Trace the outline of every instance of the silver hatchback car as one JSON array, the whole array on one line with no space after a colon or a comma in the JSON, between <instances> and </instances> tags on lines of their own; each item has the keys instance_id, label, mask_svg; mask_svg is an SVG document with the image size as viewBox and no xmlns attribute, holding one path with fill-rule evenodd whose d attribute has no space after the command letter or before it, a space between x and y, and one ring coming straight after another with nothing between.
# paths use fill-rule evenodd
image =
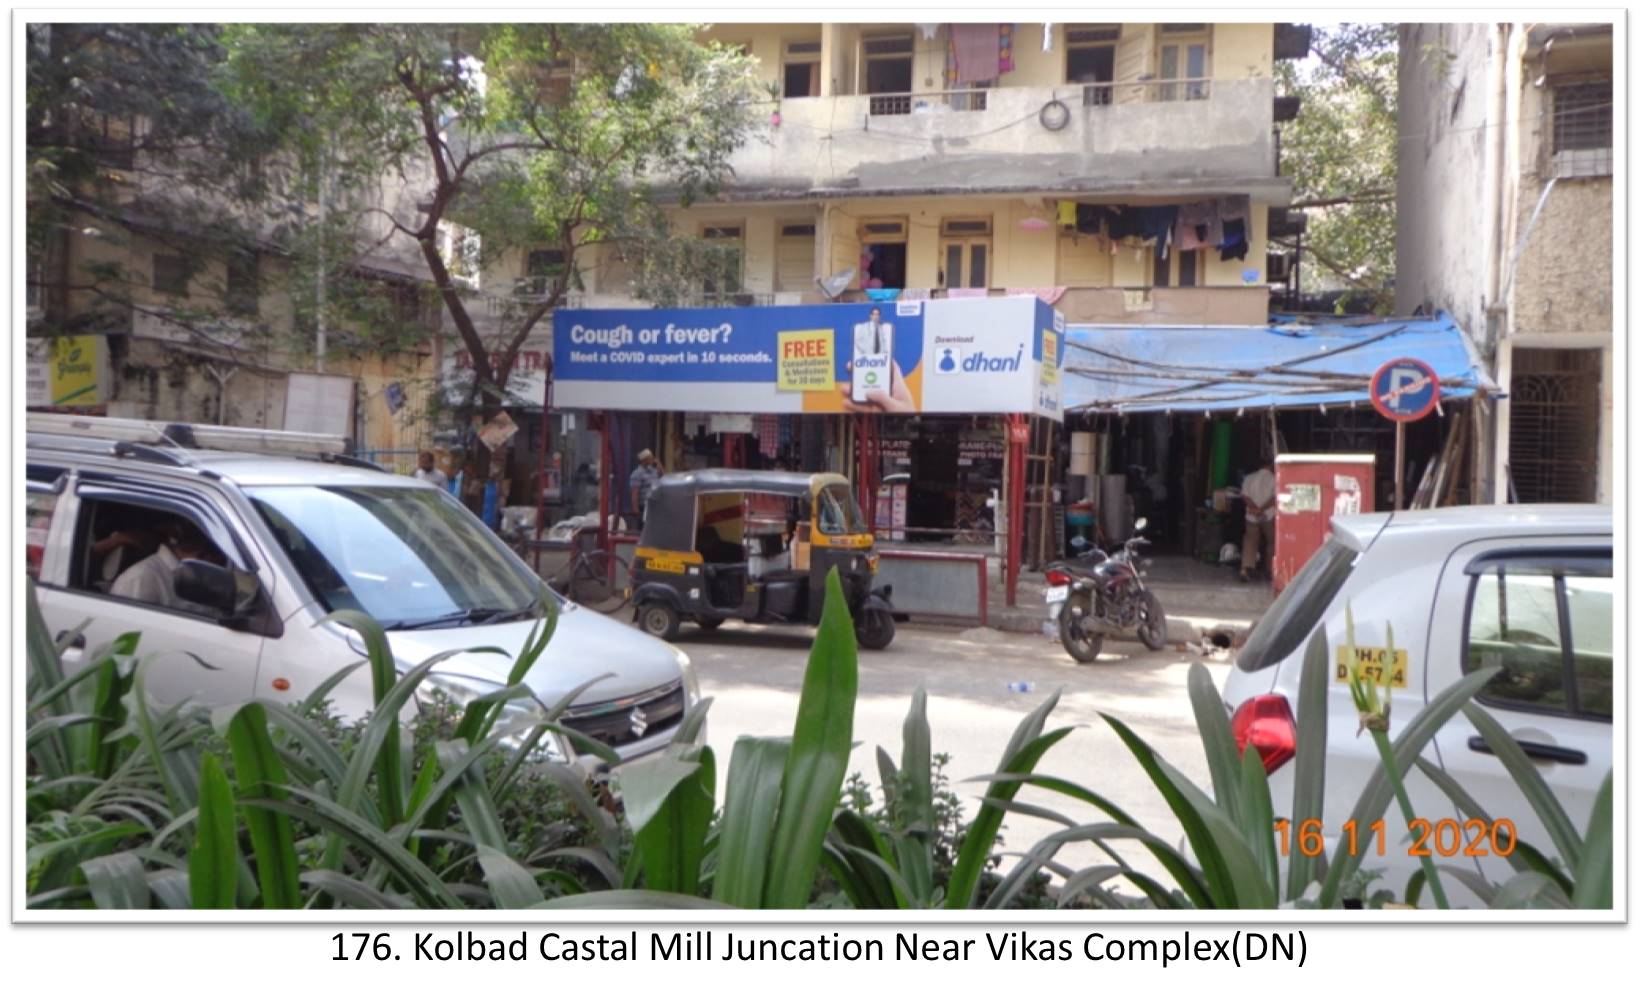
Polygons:
<instances>
[{"instance_id":1,"label":"silver hatchback car","mask_svg":"<svg viewBox=\"0 0 1638 996\"><path fill-rule=\"evenodd\" d=\"M31 414L27 442L27 573L36 580L41 611L53 634L88 624L65 662L70 668L84 648L136 630L145 654L156 655L146 686L161 704L189 699L207 707L257 697L294 704L364 652L357 632L321 619L337 609L362 610L382 623L401 671L449 651L423 685L464 701L499 689L537 619L540 584L528 567L473 515L440 488L340 457L341 440L308 434ZM631 759L663 748L700 698L696 677L686 654L612 619L564 600L552 642L526 678L534 699L513 699L506 708L521 715L539 713L575 688L606 673L571 705L562 722ZM338 715L357 718L374 705L368 668L359 668L330 693ZM591 769L600 764L555 736L548 752ZM497 647L502 654L462 652Z\"/></svg>"},{"instance_id":2,"label":"silver hatchback car","mask_svg":"<svg viewBox=\"0 0 1638 996\"><path fill-rule=\"evenodd\" d=\"M1615 697L1613 541L1612 516L1608 505L1512 505L1459 507L1341 517L1332 520L1332 537L1287 587L1255 627L1224 683L1223 694L1239 744L1257 747L1268 771L1276 817L1292 813L1296 743L1304 734L1295 717L1304 651L1313 633L1324 633L1330 651L1324 807L1320 828L1328 855L1355 848L1365 869L1379 869L1398 895L1425 851L1442 863L1459 863L1496 883L1511 875L1501 852L1513 834L1551 854L1550 837L1472 722L1459 713L1443 725L1421 758L1450 776L1483 808L1490 820L1464 819L1441 790L1421 772L1410 771L1406 784L1419 825L1410 828L1392 806L1372 841L1369 827L1349 827L1350 810L1380 761L1370 738L1356 735L1359 724L1340 653L1351 608L1360 660L1391 687L1391 736L1466 672L1494 666L1502 669L1475 699L1521 744L1578 828L1584 826L1612 762Z\"/></svg>"}]
</instances>

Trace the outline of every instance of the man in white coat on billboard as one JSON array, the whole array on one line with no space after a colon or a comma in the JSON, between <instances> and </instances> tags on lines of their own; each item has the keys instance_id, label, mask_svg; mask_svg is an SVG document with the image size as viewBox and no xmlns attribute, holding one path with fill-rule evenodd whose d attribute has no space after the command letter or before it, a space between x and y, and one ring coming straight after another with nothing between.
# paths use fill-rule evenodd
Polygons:
<instances>
[{"instance_id":1,"label":"man in white coat on billboard","mask_svg":"<svg viewBox=\"0 0 1638 996\"><path fill-rule=\"evenodd\" d=\"M893 356L893 325L882 321L881 308L872 307L868 320L854 325L852 359L848 365L851 380L848 387L844 388L844 404L854 411L905 412L914 411L914 403L902 381L902 375Z\"/></svg>"}]
</instances>

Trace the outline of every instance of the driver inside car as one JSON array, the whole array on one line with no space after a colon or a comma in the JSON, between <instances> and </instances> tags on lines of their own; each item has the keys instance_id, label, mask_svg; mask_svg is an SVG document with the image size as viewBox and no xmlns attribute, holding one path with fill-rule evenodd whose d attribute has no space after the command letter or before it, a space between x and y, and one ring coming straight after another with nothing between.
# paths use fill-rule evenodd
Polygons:
<instances>
[{"instance_id":1,"label":"driver inside car","mask_svg":"<svg viewBox=\"0 0 1638 996\"><path fill-rule=\"evenodd\" d=\"M157 527L162 541L154 553L123 571L111 586L109 593L114 596L207 616L218 615L214 609L182 599L175 592L175 580L184 560L201 560L220 565L225 564L225 559L197 525L182 517L172 517L161 522Z\"/></svg>"}]
</instances>

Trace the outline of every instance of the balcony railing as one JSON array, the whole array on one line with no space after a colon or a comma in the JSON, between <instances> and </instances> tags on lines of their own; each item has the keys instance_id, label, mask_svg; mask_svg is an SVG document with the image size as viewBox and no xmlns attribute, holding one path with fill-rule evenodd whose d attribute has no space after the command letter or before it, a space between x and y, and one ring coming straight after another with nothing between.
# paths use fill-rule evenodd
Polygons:
<instances>
[{"instance_id":1,"label":"balcony railing","mask_svg":"<svg viewBox=\"0 0 1638 996\"><path fill-rule=\"evenodd\" d=\"M873 116L892 116L946 109L954 111L983 111L987 109L987 91L983 89L905 93L870 94L869 114Z\"/></svg>"}]
</instances>

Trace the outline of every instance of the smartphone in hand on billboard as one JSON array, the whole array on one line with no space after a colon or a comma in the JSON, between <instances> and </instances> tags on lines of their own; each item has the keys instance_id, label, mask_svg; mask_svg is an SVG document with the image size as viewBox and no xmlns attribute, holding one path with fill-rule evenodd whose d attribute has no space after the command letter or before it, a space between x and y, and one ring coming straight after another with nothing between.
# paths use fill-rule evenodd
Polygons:
<instances>
[{"instance_id":1,"label":"smartphone in hand on billboard","mask_svg":"<svg viewBox=\"0 0 1638 996\"><path fill-rule=\"evenodd\" d=\"M880 309L872 308L869 320L855 325L852 356L851 397L854 402L862 404L869 401L868 392L877 391L891 394L893 361L892 343L893 329L891 324L882 321Z\"/></svg>"}]
</instances>

